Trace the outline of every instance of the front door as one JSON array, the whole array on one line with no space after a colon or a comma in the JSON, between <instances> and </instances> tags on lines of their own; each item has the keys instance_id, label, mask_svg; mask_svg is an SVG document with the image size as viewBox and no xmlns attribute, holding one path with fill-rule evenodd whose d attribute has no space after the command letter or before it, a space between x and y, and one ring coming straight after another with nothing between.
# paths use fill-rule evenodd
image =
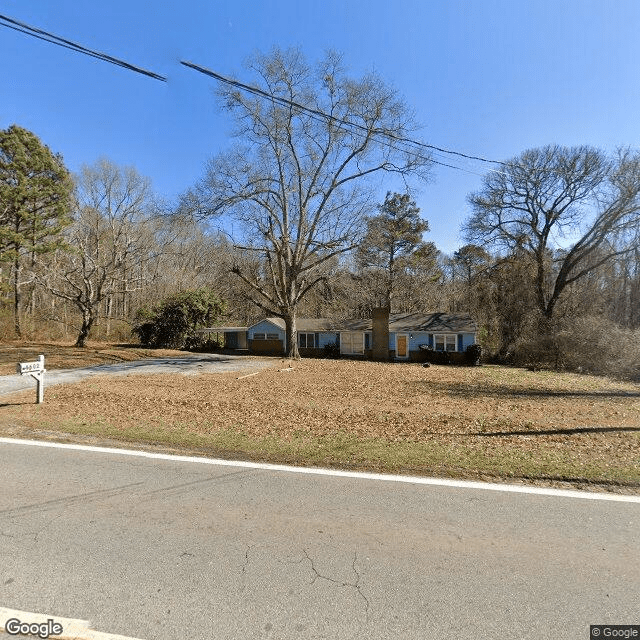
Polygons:
<instances>
[{"instance_id":1,"label":"front door","mask_svg":"<svg viewBox=\"0 0 640 640\"><path fill-rule=\"evenodd\" d=\"M396 340L396 357L401 358L408 358L407 343L407 334L398 334Z\"/></svg>"}]
</instances>

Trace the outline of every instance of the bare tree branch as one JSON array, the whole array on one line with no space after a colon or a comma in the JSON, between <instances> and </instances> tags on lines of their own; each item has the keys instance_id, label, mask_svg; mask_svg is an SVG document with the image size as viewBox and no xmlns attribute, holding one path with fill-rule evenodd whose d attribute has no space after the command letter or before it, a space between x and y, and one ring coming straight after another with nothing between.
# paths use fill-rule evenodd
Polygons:
<instances>
[{"instance_id":1,"label":"bare tree branch","mask_svg":"<svg viewBox=\"0 0 640 640\"><path fill-rule=\"evenodd\" d=\"M252 241L241 243L246 250L264 253L263 270L258 279L250 278L239 268L233 270L259 297L261 307L272 305L267 311L286 319L288 356L297 356L295 325L298 304L311 289L325 278L320 268L331 258L352 249L363 234L365 216L373 210L369 177L389 171L405 176L426 176L430 170L431 160L397 141L416 129L411 114L402 100L373 73L356 80L345 75L339 56L330 52L317 67L308 66L300 50L274 50L270 54L257 55L250 65L262 94L244 93L235 86L223 85L219 92L223 107L236 119L236 135L243 144L219 155L210 162L205 177L183 197L182 208L204 218L228 213L244 224ZM297 108L294 103L313 105L313 112Z\"/></svg>"}]
</instances>

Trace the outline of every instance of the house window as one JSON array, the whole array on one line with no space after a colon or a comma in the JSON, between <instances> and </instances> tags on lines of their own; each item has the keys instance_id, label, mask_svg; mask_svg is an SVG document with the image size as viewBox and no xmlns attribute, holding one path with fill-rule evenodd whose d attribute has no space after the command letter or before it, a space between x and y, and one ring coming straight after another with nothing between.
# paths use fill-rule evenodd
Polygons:
<instances>
[{"instance_id":1,"label":"house window","mask_svg":"<svg viewBox=\"0 0 640 640\"><path fill-rule=\"evenodd\" d=\"M340 345L341 353L348 354L364 354L364 332L340 332Z\"/></svg>"},{"instance_id":2,"label":"house window","mask_svg":"<svg viewBox=\"0 0 640 640\"><path fill-rule=\"evenodd\" d=\"M315 333L299 333L299 348L315 348Z\"/></svg>"},{"instance_id":3,"label":"house window","mask_svg":"<svg viewBox=\"0 0 640 640\"><path fill-rule=\"evenodd\" d=\"M265 340L266 338L266 334L264 333L254 333L253 338L255 340Z\"/></svg>"},{"instance_id":4,"label":"house window","mask_svg":"<svg viewBox=\"0 0 640 640\"><path fill-rule=\"evenodd\" d=\"M269 340L279 340L280 338L279 334L275 333L267 333L266 335L266 339Z\"/></svg>"},{"instance_id":5,"label":"house window","mask_svg":"<svg viewBox=\"0 0 640 640\"><path fill-rule=\"evenodd\" d=\"M456 351L456 335L447 335L437 334L434 336L435 350L438 351Z\"/></svg>"}]
</instances>

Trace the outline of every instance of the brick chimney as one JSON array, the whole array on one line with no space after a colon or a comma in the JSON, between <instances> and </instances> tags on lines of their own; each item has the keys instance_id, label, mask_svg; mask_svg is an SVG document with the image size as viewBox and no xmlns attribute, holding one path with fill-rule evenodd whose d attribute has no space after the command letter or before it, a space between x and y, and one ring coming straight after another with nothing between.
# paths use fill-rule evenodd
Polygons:
<instances>
[{"instance_id":1,"label":"brick chimney","mask_svg":"<svg viewBox=\"0 0 640 640\"><path fill-rule=\"evenodd\" d=\"M380 361L389 361L389 320L390 308L386 306L384 307L377 307L372 310L372 359Z\"/></svg>"}]
</instances>

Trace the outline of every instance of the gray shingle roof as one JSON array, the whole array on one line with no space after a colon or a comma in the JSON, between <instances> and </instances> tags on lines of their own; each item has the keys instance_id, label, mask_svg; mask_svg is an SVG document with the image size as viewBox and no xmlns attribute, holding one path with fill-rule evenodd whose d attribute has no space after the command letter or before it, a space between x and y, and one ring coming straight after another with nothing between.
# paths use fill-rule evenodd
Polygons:
<instances>
[{"instance_id":1,"label":"gray shingle roof","mask_svg":"<svg viewBox=\"0 0 640 640\"><path fill-rule=\"evenodd\" d=\"M460 313L434 313L430 314L408 313L394 313L390 314L389 325L389 330L393 332L404 331L442 332L463 333L473 333L477 331L477 324L468 314Z\"/></svg>"},{"instance_id":2,"label":"gray shingle roof","mask_svg":"<svg viewBox=\"0 0 640 640\"><path fill-rule=\"evenodd\" d=\"M474 333L478 330L476 323L468 314L460 313L443 313L439 312L430 314L414 313L391 313L389 317L389 332L409 332L413 331L457 333ZM372 331L372 319L360 319L358 320L348 320L340 324L340 329L355 331Z\"/></svg>"},{"instance_id":3,"label":"gray shingle roof","mask_svg":"<svg viewBox=\"0 0 640 640\"><path fill-rule=\"evenodd\" d=\"M332 320L324 318L296 318L296 327L298 332L315 332L330 331L334 330L336 323ZM284 331L286 327L284 320L278 317L268 317L265 320L270 322Z\"/></svg>"},{"instance_id":4,"label":"gray shingle roof","mask_svg":"<svg viewBox=\"0 0 640 640\"><path fill-rule=\"evenodd\" d=\"M389 317L389 332L419 332L472 333L477 332L477 323L466 313L445 313L439 312L430 314L412 313L392 313ZM298 332L347 331L372 331L372 319L359 319L336 321L324 318L297 318L296 323ZM283 319L278 317L270 317L265 319L284 331L285 323Z\"/></svg>"}]
</instances>

